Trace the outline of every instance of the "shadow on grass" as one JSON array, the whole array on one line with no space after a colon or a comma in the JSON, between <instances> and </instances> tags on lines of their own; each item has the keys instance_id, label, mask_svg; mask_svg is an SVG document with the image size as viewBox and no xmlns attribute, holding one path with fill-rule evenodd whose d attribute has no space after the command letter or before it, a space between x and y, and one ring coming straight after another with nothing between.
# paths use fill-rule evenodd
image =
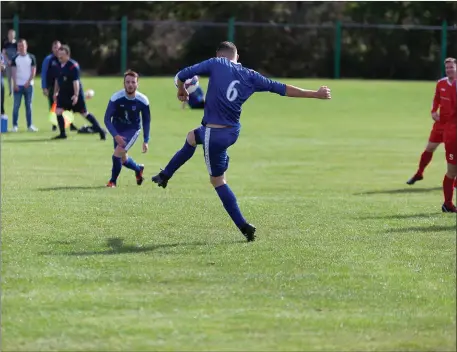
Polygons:
<instances>
[{"instance_id":1,"label":"shadow on grass","mask_svg":"<svg viewBox=\"0 0 457 352\"><path fill-rule=\"evenodd\" d=\"M451 232L456 233L457 229L457 225L450 225L446 226L442 225L433 225L429 226L418 226L414 227L394 228L384 231L387 233L399 233L420 232L428 233L433 232Z\"/></svg>"},{"instance_id":2,"label":"shadow on grass","mask_svg":"<svg viewBox=\"0 0 457 352\"><path fill-rule=\"evenodd\" d=\"M373 220L380 219L391 220L400 219L398 220L405 219L426 218L435 217L441 214L437 212L433 213L427 213L407 214L386 215L384 216L375 216L357 217L358 220Z\"/></svg>"},{"instance_id":3,"label":"shadow on grass","mask_svg":"<svg viewBox=\"0 0 457 352\"><path fill-rule=\"evenodd\" d=\"M425 188L421 188L405 187L406 188L387 190L371 191L359 193L355 193L354 195L367 195L386 194L398 194L419 193L424 193L437 191L442 190L442 187Z\"/></svg>"},{"instance_id":4,"label":"shadow on grass","mask_svg":"<svg viewBox=\"0 0 457 352\"><path fill-rule=\"evenodd\" d=\"M107 255L125 254L132 253L141 253L148 252L163 248L190 247L206 246L210 243L204 242L178 243L162 244L144 246L136 246L128 245L124 244L124 240L120 238L108 238L106 244L109 249L102 251L86 251L64 252L41 252L40 255L47 255L80 256ZM226 244L244 243L247 241L239 240L238 241L222 242L217 243L217 245ZM61 242L61 244L71 244L69 243Z\"/></svg>"},{"instance_id":5,"label":"shadow on grass","mask_svg":"<svg viewBox=\"0 0 457 352\"><path fill-rule=\"evenodd\" d=\"M106 188L106 186L102 185L98 185L96 186L62 186L52 187L42 188L38 188L38 191L63 191L80 190L84 190L99 189Z\"/></svg>"},{"instance_id":6,"label":"shadow on grass","mask_svg":"<svg viewBox=\"0 0 457 352\"><path fill-rule=\"evenodd\" d=\"M24 139L10 139L7 137L3 137L1 140L2 143L33 143L46 142L50 142L54 141L49 137L47 138L43 138L37 139L39 138L30 139L26 138L28 139L22 138Z\"/></svg>"}]
</instances>

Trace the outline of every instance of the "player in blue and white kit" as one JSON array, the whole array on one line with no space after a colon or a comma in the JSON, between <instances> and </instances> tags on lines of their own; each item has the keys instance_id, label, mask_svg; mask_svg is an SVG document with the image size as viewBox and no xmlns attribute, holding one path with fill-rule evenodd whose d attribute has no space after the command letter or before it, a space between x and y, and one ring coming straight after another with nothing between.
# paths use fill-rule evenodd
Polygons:
<instances>
[{"instance_id":1,"label":"player in blue and white kit","mask_svg":"<svg viewBox=\"0 0 457 352\"><path fill-rule=\"evenodd\" d=\"M227 149L237 141L240 130L240 117L243 103L254 93L268 91L284 96L304 98L330 99L330 89L324 86L316 91L305 90L290 85L286 85L266 78L255 71L245 68L237 62L239 57L235 45L229 42L222 42L216 52L216 57L184 69L178 73L178 99L185 102L189 95L184 86L185 80L196 75L209 75L209 82L202 126L188 133L184 146L178 151L165 168L157 175L152 177L152 181L165 189L169 180L179 168L193 156L197 145L203 144L205 162L210 176L210 180L230 217L248 241L254 241L256 228L245 220L238 206L236 198L225 180L225 173L228 168L229 160Z\"/></svg>"},{"instance_id":2,"label":"player in blue and white kit","mask_svg":"<svg viewBox=\"0 0 457 352\"><path fill-rule=\"evenodd\" d=\"M150 110L148 98L143 94L137 91L138 83L138 73L129 70L124 75L124 89L113 94L108 104L104 119L106 127L114 139L114 152L112 158L112 175L106 187L116 188L117 179L121 171L123 165L135 172L137 184L141 185L144 179L143 176L144 165L136 163L127 153L133 145L140 134L142 124L143 130L144 142L142 148L143 153L147 153L148 149L150 126Z\"/></svg>"}]
</instances>

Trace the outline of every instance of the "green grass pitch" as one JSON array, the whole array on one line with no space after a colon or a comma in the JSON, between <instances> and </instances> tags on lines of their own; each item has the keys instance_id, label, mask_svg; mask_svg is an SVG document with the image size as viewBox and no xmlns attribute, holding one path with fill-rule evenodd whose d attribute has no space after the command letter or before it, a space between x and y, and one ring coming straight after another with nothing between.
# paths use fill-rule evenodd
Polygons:
<instances>
[{"instance_id":1,"label":"green grass pitch","mask_svg":"<svg viewBox=\"0 0 457 352\"><path fill-rule=\"evenodd\" d=\"M149 180L183 144L187 131L199 125L202 112L181 110L172 78L140 79L140 90L149 96L153 119L149 154L142 154L140 139L130 153L135 160L146 165L144 185L137 187L132 171L123 169L116 189L105 189L111 170L112 141L101 142L96 135L73 135L66 141L52 141L45 98L36 90L34 100L34 124L41 129L37 134L25 132L25 114L22 106L19 133L2 135L2 350L7 351L85 351L173 351L280 351L450 351L456 349L456 216L441 213L442 196L441 185L445 169L444 147L439 148L422 181L411 187L404 183L415 171L432 125L429 114L434 82L312 81L291 80L287 83L314 88L323 83L332 87L332 101L290 99L263 92L252 97L243 109L241 138L229 151L231 161L227 178L247 219L257 226L258 241L248 244L230 221L209 181L201 149L175 176L164 191ZM84 79L84 87L95 89L96 96L87 105L101 122L110 95L122 86L122 78ZM12 99L7 98L7 110L11 125ZM77 126L86 123L80 116L76 117Z\"/></svg>"}]
</instances>

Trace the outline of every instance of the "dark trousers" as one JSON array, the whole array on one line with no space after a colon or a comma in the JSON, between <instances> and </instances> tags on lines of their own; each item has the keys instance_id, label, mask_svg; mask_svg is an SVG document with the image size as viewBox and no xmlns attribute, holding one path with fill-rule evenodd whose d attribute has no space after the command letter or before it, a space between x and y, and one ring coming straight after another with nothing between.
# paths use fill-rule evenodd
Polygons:
<instances>
[{"instance_id":1,"label":"dark trousers","mask_svg":"<svg viewBox=\"0 0 457 352\"><path fill-rule=\"evenodd\" d=\"M4 85L3 76L1 79L1 115L4 115L5 113L4 102L5 98Z\"/></svg>"}]
</instances>

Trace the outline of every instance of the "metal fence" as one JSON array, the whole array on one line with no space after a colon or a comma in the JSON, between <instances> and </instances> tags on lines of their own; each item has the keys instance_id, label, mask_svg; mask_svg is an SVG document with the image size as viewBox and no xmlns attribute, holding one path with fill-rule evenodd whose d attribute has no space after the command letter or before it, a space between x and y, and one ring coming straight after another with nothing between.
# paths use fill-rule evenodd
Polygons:
<instances>
[{"instance_id":1,"label":"metal fence","mask_svg":"<svg viewBox=\"0 0 457 352\"><path fill-rule=\"evenodd\" d=\"M319 25L308 25L241 22L232 19L223 23L203 22L150 21L129 20L125 17L118 21L20 20L17 15L12 19L2 19L1 26L2 33L13 27L19 36L28 39L30 49L39 60L48 54L51 41L57 38L70 44L75 57L86 72L92 70L97 74L116 74L124 71L129 67L147 67L146 71L152 75L168 74L183 66L205 58L214 51L214 39L235 41L239 48L251 48L242 52L243 64L255 68L260 66L262 71L279 76L283 75L280 68L285 66L284 75L297 77L304 76L349 77L379 78L405 69L405 80L409 78L406 72L418 64L425 78L444 75L444 58L450 53L457 54L457 26L448 26L445 21L439 26L365 24L336 22ZM376 55L363 57L358 54L365 47L373 47L382 43L388 49ZM425 34L430 38L426 48L416 45ZM392 59L392 55L396 56L395 65L390 66L385 63ZM395 36L396 47L389 47L389 40ZM383 68L375 74L373 70L378 66ZM49 45L42 47L43 37ZM302 59L290 60L298 55ZM412 53L416 59L411 61Z\"/></svg>"}]
</instances>

